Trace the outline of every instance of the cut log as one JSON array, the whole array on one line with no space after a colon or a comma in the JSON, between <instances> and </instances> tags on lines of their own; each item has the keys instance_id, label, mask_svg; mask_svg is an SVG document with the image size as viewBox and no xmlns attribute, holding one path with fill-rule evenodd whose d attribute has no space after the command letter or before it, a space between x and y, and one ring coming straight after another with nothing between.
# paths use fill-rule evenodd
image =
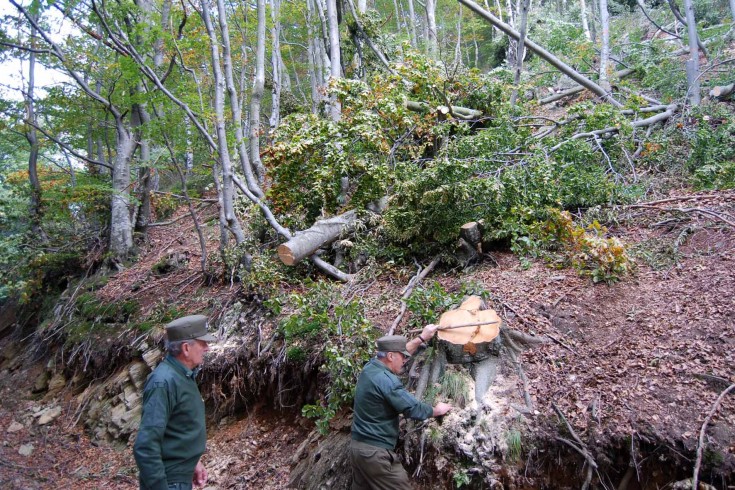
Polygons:
<instances>
[{"instance_id":1,"label":"cut log","mask_svg":"<svg viewBox=\"0 0 735 490\"><path fill-rule=\"evenodd\" d=\"M282 262L287 265L294 265L313 254L320 248L325 245L330 243L339 237L341 233L351 231L353 227L357 217L356 211L353 210L341 215L318 221L310 228L296 234L289 240L278 247L278 255Z\"/></svg>"},{"instance_id":2,"label":"cut log","mask_svg":"<svg viewBox=\"0 0 735 490\"><path fill-rule=\"evenodd\" d=\"M710 90L709 95L712 97L722 100L729 98L735 91L735 83L730 83L732 84L720 86L716 86Z\"/></svg>"}]
</instances>

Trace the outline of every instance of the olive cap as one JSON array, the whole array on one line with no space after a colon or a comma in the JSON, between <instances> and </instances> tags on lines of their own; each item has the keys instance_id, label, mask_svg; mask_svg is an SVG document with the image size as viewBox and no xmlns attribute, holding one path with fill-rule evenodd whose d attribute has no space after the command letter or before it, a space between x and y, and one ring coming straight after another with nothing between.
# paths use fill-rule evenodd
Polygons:
<instances>
[{"instance_id":1,"label":"olive cap","mask_svg":"<svg viewBox=\"0 0 735 490\"><path fill-rule=\"evenodd\" d=\"M191 315L174 320L165 327L168 342L172 342L196 339L208 342L216 342L217 339L207 331L208 318L203 315Z\"/></svg>"},{"instance_id":2,"label":"olive cap","mask_svg":"<svg viewBox=\"0 0 735 490\"><path fill-rule=\"evenodd\" d=\"M379 338L376 343L378 351L383 352L399 352L409 358L412 355L406 350L407 339L405 336L397 335L389 335Z\"/></svg>"}]
</instances>

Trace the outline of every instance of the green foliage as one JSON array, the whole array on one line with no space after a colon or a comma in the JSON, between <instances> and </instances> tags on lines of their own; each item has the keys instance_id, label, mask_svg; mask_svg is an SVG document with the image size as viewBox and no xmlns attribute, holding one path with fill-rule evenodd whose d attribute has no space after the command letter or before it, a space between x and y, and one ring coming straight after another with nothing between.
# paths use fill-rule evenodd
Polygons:
<instances>
[{"instance_id":1,"label":"green foliage","mask_svg":"<svg viewBox=\"0 0 735 490\"><path fill-rule=\"evenodd\" d=\"M428 286L417 287L406 301L407 309L412 313L409 325L413 327L418 327L437 322L440 314L454 306L458 305L464 295L460 292L455 294L449 293L436 281L432 281Z\"/></svg>"},{"instance_id":2,"label":"green foliage","mask_svg":"<svg viewBox=\"0 0 735 490\"><path fill-rule=\"evenodd\" d=\"M693 134L691 138L691 151L688 163L688 168L693 174L694 182L697 187L703 189L725 189L735 187L735 116L723 106L718 104L714 106L703 106L692 115L691 124L693 128Z\"/></svg>"},{"instance_id":3,"label":"green foliage","mask_svg":"<svg viewBox=\"0 0 735 490\"><path fill-rule=\"evenodd\" d=\"M466 468L459 468L454 471L452 476L453 482L456 488L461 488L471 483L471 477Z\"/></svg>"},{"instance_id":4,"label":"green foliage","mask_svg":"<svg viewBox=\"0 0 735 490\"><path fill-rule=\"evenodd\" d=\"M302 410L303 415L310 418L315 418L318 429L325 435L329 429L329 422L342 407L349 406L352 402L357 379L362 368L369 359L374 345L375 333L370 324L364 317L363 305L356 301L345 302L340 296L338 289L328 282L312 283L304 294L291 294L288 298L288 303L292 313L280 324L287 343L297 357L301 356L299 349L312 351L322 356L324 361L320 369L328 378L328 385L325 391L325 398L317 404L305 405Z\"/></svg>"},{"instance_id":5,"label":"green foliage","mask_svg":"<svg viewBox=\"0 0 735 490\"><path fill-rule=\"evenodd\" d=\"M616 237L605 237L608 230L595 221L585 228L575 225L569 212L552 209L548 209L548 216L546 220L533 225L529 229L531 233L525 243L527 252L544 258L556 267L571 267L592 278L594 282L614 282L631 271L633 264L628 255L625 247Z\"/></svg>"}]
</instances>

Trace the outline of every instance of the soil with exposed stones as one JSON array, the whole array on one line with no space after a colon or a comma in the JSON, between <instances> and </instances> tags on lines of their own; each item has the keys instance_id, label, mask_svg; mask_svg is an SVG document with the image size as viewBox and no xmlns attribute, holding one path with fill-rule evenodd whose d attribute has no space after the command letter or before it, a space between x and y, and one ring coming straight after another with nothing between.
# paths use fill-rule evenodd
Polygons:
<instances>
[{"instance_id":1,"label":"soil with exposed stones","mask_svg":"<svg viewBox=\"0 0 735 490\"><path fill-rule=\"evenodd\" d=\"M552 342L528 350L521 356L535 410L528 417L538 439L552 447L556 437L569 437L553 407L557 407L603 469L593 480L617 488L628 469L634 473L628 488L659 488L692 475L703 421L712 416L705 430L701 479L723 490L735 484L735 393L725 397L715 412L714 401L735 379L735 192L677 194L647 208L616 209L617 225L609 231L629 245L637 261L636 273L612 285L594 284L572 270L556 270L538 261L525 269L513 254L491 252L483 263L460 272L435 271L426 281L436 280L451 292L468 280L483 286L507 325L528 334L548 336ZM82 429L72 392L32 395L33 381L46 361L31 363L22 356L5 359L0 368L0 487L12 489L70 488L136 488L136 471L129 445L115 446L90 440ZM208 450L204 460L210 471L209 488L286 488L293 455L313 425L299 416L298 407L276 412L267 401L210 424ZM169 275L150 276L151 267L169 253L171 246L191 256L198 253L198 242L192 231L175 226L152 229L139 263L116 275L100 292L101 298L121 298L145 289L149 294L137 294L151 309L159 302L173 302L186 312L207 308L217 314L235 299L245 297L236 284L207 286L196 259ZM402 269L373 278L363 277L351 286L367 303L372 323L388 328L399 311L401 291L415 271ZM532 455L526 447L526 470L549 471L544 488L561 488L584 479L583 456L559 442L554 450ZM44 425L39 425L39 412L59 405L62 413ZM0 351L6 351L16 338L8 335L0 341ZM554 469L555 458L578 464ZM518 488L534 488L533 482Z\"/></svg>"}]
</instances>

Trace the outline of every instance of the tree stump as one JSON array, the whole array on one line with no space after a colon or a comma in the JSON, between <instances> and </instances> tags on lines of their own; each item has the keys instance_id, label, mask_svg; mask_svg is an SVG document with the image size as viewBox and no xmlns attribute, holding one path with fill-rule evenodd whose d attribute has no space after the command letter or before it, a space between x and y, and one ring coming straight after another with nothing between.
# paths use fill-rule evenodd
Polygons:
<instances>
[{"instance_id":1,"label":"tree stump","mask_svg":"<svg viewBox=\"0 0 735 490\"><path fill-rule=\"evenodd\" d=\"M447 363L467 365L472 376L475 381L475 399L480 405L487 390L495 378L501 347L499 333L503 322L495 311L487 308L483 300L478 296L470 296L456 309L445 312L440 318L439 323L440 330L437 332L438 348L442 354L439 358L445 358ZM482 324L473 326L462 326L469 324Z\"/></svg>"}]
</instances>

